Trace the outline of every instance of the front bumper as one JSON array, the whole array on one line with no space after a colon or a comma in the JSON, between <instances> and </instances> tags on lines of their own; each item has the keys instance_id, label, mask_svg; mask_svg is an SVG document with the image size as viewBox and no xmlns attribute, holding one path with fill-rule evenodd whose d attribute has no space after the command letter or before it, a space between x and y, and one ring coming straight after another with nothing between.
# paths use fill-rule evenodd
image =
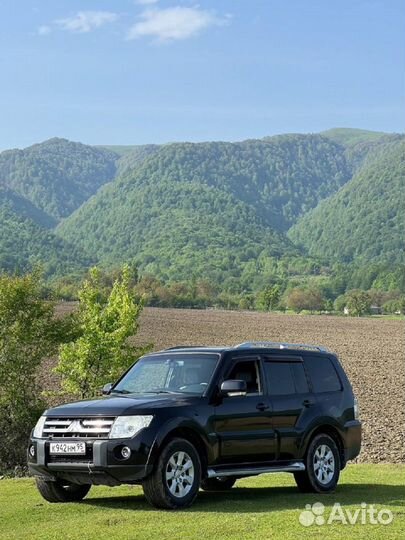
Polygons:
<instances>
[{"instance_id":1,"label":"front bumper","mask_svg":"<svg viewBox=\"0 0 405 540\"><path fill-rule=\"evenodd\" d=\"M133 484L138 483L151 472L151 467L148 463L150 447L135 437L134 439L120 439L108 440L92 439L80 440L86 443L86 455L75 456L59 455L51 455L49 451L50 439L31 439L28 447L34 446L35 452L33 457L28 450L28 466L31 474L50 480L62 479L79 484L100 484L113 486L125 483ZM131 450L131 457L125 460L121 456L120 451L123 446L128 446ZM53 442L76 442L77 439L66 439L62 440L52 439Z\"/></svg>"}]
</instances>

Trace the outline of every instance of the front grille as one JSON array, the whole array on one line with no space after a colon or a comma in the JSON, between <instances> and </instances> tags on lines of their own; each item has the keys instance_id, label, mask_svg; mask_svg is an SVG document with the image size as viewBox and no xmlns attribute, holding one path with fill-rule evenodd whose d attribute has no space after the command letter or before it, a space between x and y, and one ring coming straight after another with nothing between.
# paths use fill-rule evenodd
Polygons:
<instances>
[{"instance_id":1,"label":"front grille","mask_svg":"<svg viewBox=\"0 0 405 540\"><path fill-rule=\"evenodd\" d=\"M115 418L107 417L65 418L57 418L47 417L44 425L42 437L57 438L108 438L108 436Z\"/></svg>"}]
</instances>

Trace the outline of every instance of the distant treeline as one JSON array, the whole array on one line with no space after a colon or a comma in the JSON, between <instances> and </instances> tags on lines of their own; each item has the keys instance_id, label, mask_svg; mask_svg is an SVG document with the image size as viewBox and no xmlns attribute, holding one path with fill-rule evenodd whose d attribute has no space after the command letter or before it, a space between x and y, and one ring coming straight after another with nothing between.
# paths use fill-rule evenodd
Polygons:
<instances>
[{"instance_id":1,"label":"distant treeline","mask_svg":"<svg viewBox=\"0 0 405 540\"><path fill-rule=\"evenodd\" d=\"M318 274L289 276L285 271L268 277L265 282L254 288L241 287L241 283L234 282L232 286L215 283L205 279L191 279L187 281L164 281L150 275L140 275L136 267L132 266L131 287L135 297L143 299L146 305L153 306L187 308L201 308L214 307L226 309L261 310L265 311L284 310L319 312L345 312L356 315L379 311L383 313L403 313L405 304L405 268L401 266L392 267L379 264L356 268L352 266L337 265L333 268L319 268ZM76 276L69 276L51 281L45 294L60 300L75 300L81 279ZM101 282L106 291L110 289L120 270L118 268L102 272Z\"/></svg>"}]
</instances>

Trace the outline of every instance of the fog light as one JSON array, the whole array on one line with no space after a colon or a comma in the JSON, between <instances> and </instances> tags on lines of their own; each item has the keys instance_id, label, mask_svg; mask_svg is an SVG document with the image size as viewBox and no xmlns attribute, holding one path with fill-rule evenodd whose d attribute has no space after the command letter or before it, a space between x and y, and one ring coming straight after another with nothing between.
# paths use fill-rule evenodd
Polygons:
<instances>
[{"instance_id":1,"label":"fog light","mask_svg":"<svg viewBox=\"0 0 405 540\"><path fill-rule=\"evenodd\" d=\"M35 456L35 446L33 445L32 444L29 448L29 453L30 457L34 458Z\"/></svg>"},{"instance_id":2,"label":"fog light","mask_svg":"<svg viewBox=\"0 0 405 540\"><path fill-rule=\"evenodd\" d=\"M131 455L131 451L129 447L125 446L121 448L121 454L124 459L129 459L129 458Z\"/></svg>"}]
</instances>

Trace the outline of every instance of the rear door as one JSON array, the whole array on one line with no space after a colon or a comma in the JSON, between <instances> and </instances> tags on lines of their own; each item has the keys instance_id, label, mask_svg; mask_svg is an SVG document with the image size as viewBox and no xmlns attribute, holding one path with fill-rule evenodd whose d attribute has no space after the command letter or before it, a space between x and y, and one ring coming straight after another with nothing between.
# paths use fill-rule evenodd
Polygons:
<instances>
[{"instance_id":1,"label":"rear door","mask_svg":"<svg viewBox=\"0 0 405 540\"><path fill-rule=\"evenodd\" d=\"M245 380L247 385L247 395L238 397L224 397L215 409L215 429L219 439L220 447L220 463L238 463L272 461L275 457L276 449L274 431L272 427L270 403L264 389L264 378L260 359L256 356L234 359L230 367L225 373L222 380L231 379Z\"/></svg>"},{"instance_id":2,"label":"rear door","mask_svg":"<svg viewBox=\"0 0 405 540\"><path fill-rule=\"evenodd\" d=\"M297 456L297 452L304 429L305 424L311 414L310 410L315 403L314 397L310 392L306 371L301 356L269 356L264 358L264 369L272 413L272 424L277 441L277 460L294 460Z\"/></svg>"}]
</instances>

